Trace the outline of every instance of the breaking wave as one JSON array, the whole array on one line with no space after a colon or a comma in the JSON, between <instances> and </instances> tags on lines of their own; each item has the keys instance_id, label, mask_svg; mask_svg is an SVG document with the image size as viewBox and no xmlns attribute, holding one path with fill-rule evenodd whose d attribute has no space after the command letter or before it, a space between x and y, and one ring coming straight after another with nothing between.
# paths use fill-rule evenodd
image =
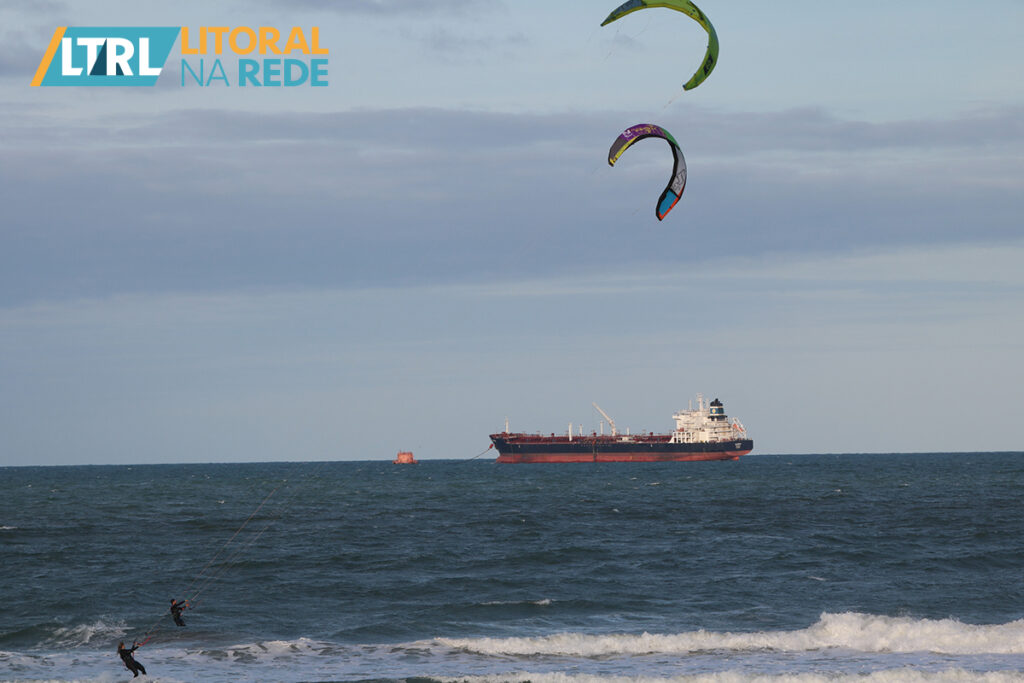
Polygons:
<instances>
[{"instance_id":1,"label":"breaking wave","mask_svg":"<svg viewBox=\"0 0 1024 683\"><path fill-rule=\"evenodd\" d=\"M0 631L0 648L13 647L50 650L65 650L90 647L98 643L106 644L124 637L127 632L126 624L122 621L111 623L100 621L69 626L63 626L56 622L44 622L7 632Z\"/></svg>"},{"instance_id":2,"label":"breaking wave","mask_svg":"<svg viewBox=\"0 0 1024 683\"><path fill-rule=\"evenodd\" d=\"M700 630L676 634L625 634L587 635L576 633L562 633L539 637L456 639L442 638L435 640L439 644L462 651L495 656L555 655L585 657L600 657L621 655L672 654L676 655L712 651L751 651L764 650L800 652L837 648L874 653L903 653L926 652L954 655L1004 654L1024 654L1024 619L1000 625L971 625L952 619L932 620L850 613L833 614L825 613L809 628L791 631L737 633Z\"/></svg>"},{"instance_id":3,"label":"breaking wave","mask_svg":"<svg viewBox=\"0 0 1024 683\"><path fill-rule=\"evenodd\" d=\"M687 675L673 677L613 676L576 675L560 673L530 673L524 672L491 676L467 676L450 679L438 679L443 683L1021 683L1024 679L1024 674L1013 672L974 672L958 669L935 672L924 672L903 668L875 672L840 675L828 674L788 674L770 675L731 671L709 674Z\"/></svg>"},{"instance_id":4,"label":"breaking wave","mask_svg":"<svg viewBox=\"0 0 1024 683\"><path fill-rule=\"evenodd\" d=\"M84 624L68 627L57 627L51 635L42 642L42 646L46 648L58 648L62 649L88 646L99 642L105 645L110 642L124 637L127 631L126 625L122 623L109 624L102 621L98 621L91 624Z\"/></svg>"}]
</instances>

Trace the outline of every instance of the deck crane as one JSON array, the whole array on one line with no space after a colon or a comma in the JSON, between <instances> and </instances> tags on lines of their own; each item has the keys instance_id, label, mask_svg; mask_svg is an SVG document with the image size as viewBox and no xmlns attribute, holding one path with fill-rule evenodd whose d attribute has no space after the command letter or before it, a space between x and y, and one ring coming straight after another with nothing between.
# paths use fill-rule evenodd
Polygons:
<instances>
[{"instance_id":1,"label":"deck crane","mask_svg":"<svg viewBox=\"0 0 1024 683\"><path fill-rule=\"evenodd\" d=\"M609 423L611 431L611 436L617 436L617 431L614 420L604 411L595 403L591 402L594 407Z\"/></svg>"}]
</instances>

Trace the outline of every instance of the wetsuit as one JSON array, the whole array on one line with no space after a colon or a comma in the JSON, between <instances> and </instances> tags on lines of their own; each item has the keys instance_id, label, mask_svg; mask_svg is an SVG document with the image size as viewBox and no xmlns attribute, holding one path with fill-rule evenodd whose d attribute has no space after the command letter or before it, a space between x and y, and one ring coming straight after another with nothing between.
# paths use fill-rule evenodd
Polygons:
<instances>
[{"instance_id":1,"label":"wetsuit","mask_svg":"<svg viewBox=\"0 0 1024 683\"><path fill-rule=\"evenodd\" d=\"M182 611L187 607L187 603L181 602L180 603L175 600L172 600L170 611L176 625L181 627L186 626L181 616Z\"/></svg>"},{"instance_id":2,"label":"wetsuit","mask_svg":"<svg viewBox=\"0 0 1024 683\"><path fill-rule=\"evenodd\" d=\"M144 667L135 660L132 653L139 647L133 643L133 647L129 649L124 647L123 644L119 644L117 652L122 659L127 669L134 673L134 678L138 676L140 672L145 675L146 671Z\"/></svg>"}]
</instances>

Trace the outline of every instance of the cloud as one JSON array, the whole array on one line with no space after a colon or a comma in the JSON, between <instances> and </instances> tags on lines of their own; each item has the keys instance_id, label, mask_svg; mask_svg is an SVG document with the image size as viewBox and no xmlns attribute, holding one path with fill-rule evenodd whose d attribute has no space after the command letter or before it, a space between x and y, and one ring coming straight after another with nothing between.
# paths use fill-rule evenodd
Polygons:
<instances>
[{"instance_id":1,"label":"cloud","mask_svg":"<svg viewBox=\"0 0 1024 683\"><path fill-rule=\"evenodd\" d=\"M455 63L468 58L496 60L503 57L511 61L510 50L516 50L528 45L529 41L523 33L519 32L503 36L483 35L468 35L464 32L457 32L445 27L434 27L424 34L415 38L423 48L422 53L436 55L447 61Z\"/></svg>"},{"instance_id":2,"label":"cloud","mask_svg":"<svg viewBox=\"0 0 1024 683\"><path fill-rule=\"evenodd\" d=\"M125 119L112 128L106 115L98 113L91 119L78 117L74 124L40 122L27 137L7 139L6 145L33 144L50 139L57 125L74 129L82 144L98 140L117 146L139 144L196 143L219 145L241 142L334 141L422 148L490 148L551 142L577 143L593 134L611 135L629 115L616 111L540 113L513 113L433 108L419 108L317 112L238 111L229 109L199 108L162 111L151 116ZM1011 107L973 112L954 119L901 121L878 123L842 120L819 109L800 109L760 113L731 113L686 105L675 116L684 116L688 124L676 127L675 133L688 147L725 156L763 152L869 152L877 150L939 150L1017 146L1024 137L1024 108Z\"/></svg>"},{"instance_id":3,"label":"cloud","mask_svg":"<svg viewBox=\"0 0 1024 683\"><path fill-rule=\"evenodd\" d=\"M40 0L30 3L25 3L18 0L0 0L0 11L10 11L20 13L27 13L35 15L43 12L58 13L66 11L68 7L68 3L55 0Z\"/></svg>"},{"instance_id":4,"label":"cloud","mask_svg":"<svg viewBox=\"0 0 1024 683\"><path fill-rule=\"evenodd\" d=\"M45 142L59 129L71 129L82 145L100 142L114 146L185 143L219 145L247 142L267 143L312 140L413 147L427 149L495 148L552 142L578 143L594 134L612 135L627 114L615 111L542 113L513 113L433 108L417 108L323 112L236 111L231 109L197 108L167 110L141 117L123 117L112 127L108 115L98 111L91 119L77 115L73 123L53 119L38 121L33 130L20 130L21 137L7 139L5 146ZM677 114L686 117L687 125L676 128L677 137L688 141L687 148L715 150L723 156L777 151L798 152L837 152L917 149L926 150L1016 146L1024 136L1024 107L1011 107L973 112L954 119L902 121L879 123L842 120L819 109L799 109L759 113L734 113L686 105ZM39 109L40 113L53 113L53 109Z\"/></svg>"},{"instance_id":5,"label":"cloud","mask_svg":"<svg viewBox=\"0 0 1024 683\"><path fill-rule=\"evenodd\" d=\"M426 15L469 14L494 10L492 9L505 6L497 0L433 0L426 2L419 0L345 0L341 2L330 0L295 0L289 4L289 8L297 10L303 9L320 12L327 11L343 14L395 15ZM276 7L280 4L272 0L266 0L268 5Z\"/></svg>"},{"instance_id":6,"label":"cloud","mask_svg":"<svg viewBox=\"0 0 1024 683\"><path fill-rule=\"evenodd\" d=\"M1024 181L1017 109L974 114L959 120L871 124L841 121L807 109L759 115L693 110L693 125L676 131L688 160L690 178L684 199L664 223L653 220L653 205L668 176L662 147L639 144L612 169L604 161L607 147L628 119L616 112L533 114L417 109L300 113L186 109L141 116L79 118L70 124L59 109L7 105L3 122L5 163L0 174L8 220L0 231L0 284L6 301L147 290L481 281L649 264L682 267L732 257L784 252L836 253L857 248L1004 240L1018 237ZM977 131L966 137L953 134L962 128Z\"/></svg>"},{"instance_id":7,"label":"cloud","mask_svg":"<svg viewBox=\"0 0 1024 683\"><path fill-rule=\"evenodd\" d=\"M27 85L31 81L45 50L45 41L42 48L31 44L22 31L7 31L0 39L0 78L19 78Z\"/></svg>"}]
</instances>

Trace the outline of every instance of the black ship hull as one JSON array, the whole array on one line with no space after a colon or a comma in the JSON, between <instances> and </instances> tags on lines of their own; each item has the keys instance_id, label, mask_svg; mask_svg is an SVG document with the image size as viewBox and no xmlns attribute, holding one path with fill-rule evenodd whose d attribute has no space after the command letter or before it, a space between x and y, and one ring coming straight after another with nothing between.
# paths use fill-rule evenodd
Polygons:
<instances>
[{"instance_id":1,"label":"black ship hull","mask_svg":"<svg viewBox=\"0 0 1024 683\"><path fill-rule=\"evenodd\" d=\"M490 437L499 454L498 463L627 462L697 461L704 460L735 460L753 450L753 442L749 439L740 439L724 442L686 443L671 443L668 435L631 438L613 437L582 437L570 439L566 437L542 437L501 433Z\"/></svg>"}]
</instances>

